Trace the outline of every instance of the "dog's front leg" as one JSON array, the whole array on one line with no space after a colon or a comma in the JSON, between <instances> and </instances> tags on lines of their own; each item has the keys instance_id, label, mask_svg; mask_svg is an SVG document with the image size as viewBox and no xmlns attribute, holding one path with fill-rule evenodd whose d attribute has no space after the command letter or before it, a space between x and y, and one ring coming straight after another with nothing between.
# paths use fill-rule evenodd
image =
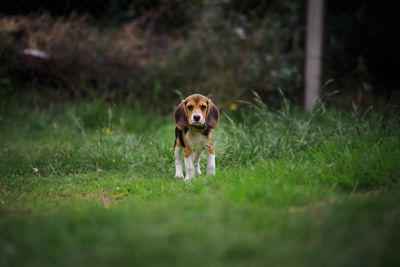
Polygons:
<instances>
[{"instance_id":1,"label":"dog's front leg","mask_svg":"<svg viewBox=\"0 0 400 267\"><path fill-rule=\"evenodd\" d=\"M207 175L215 175L215 152L213 146L211 145L207 153Z\"/></svg>"},{"instance_id":2,"label":"dog's front leg","mask_svg":"<svg viewBox=\"0 0 400 267\"><path fill-rule=\"evenodd\" d=\"M181 157L181 147L176 145L174 153L175 157L175 164L176 170L175 177L178 178L183 178L182 162Z\"/></svg>"},{"instance_id":3,"label":"dog's front leg","mask_svg":"<svg viewBox=\"0 0 400 267\"><path fill-rule=\"evenodd\" d=\"M208 152L207 155L207 175L215 175L215 155Z\"/></svg>"},{"instance_id":4,"label":"dog's front leg","mask_svg":"<svg viewBox=\"0 0 400 267\"><path fill-rule=\"evenodd\" d=\"M193 160L191 154L192 154L190 149L187 147L185 147L184 154L185 168L186 174L185 181L189 181L190 179L195 177L195 168L193 162Z\"/></svg>"}]
</instances>

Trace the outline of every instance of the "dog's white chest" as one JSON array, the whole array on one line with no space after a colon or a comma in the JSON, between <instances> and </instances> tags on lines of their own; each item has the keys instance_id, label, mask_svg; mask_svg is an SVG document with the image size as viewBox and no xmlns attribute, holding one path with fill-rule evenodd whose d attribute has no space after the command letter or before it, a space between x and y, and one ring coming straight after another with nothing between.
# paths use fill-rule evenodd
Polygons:
<instances>
[{"instance_id":1,"label":"dog's white chest","mask_svg":"<svg viewBox=\"0 0 400 267\"><path fill-rule=\"evenodd\" d=\"M193 151L197 152L201 152L204 148L208 148L209 146L209 141L207 137L204 134L192 131L188 131L188 132L186 135L187 140L189 145L192 150Z\"/></svg>"}]
</instances>

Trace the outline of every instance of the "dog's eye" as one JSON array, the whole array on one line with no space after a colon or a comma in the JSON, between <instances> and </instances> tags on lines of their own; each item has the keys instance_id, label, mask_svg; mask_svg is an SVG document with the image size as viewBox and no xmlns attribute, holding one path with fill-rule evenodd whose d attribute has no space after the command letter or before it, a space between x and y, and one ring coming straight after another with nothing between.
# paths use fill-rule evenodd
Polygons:
<instances>
[{"instance_id":1,"label":"dog's eye","mask_svg":"<svg viewBox=\"0 0 400 267\"><path fill-rule=\"evenodd\" d=\"M204 106L203 104L201 107L201 111L202 109L204 111L206 108L205 104Z\"/></svg>"},{"instance_id":2,"label":"dog's eye","mask_svg":"<svg viewBox=\"0 0 400 267\"><path fill-rule=\"evenodd\" d=\"M193 110L193 106L191 105L190 104L187 108L190 110Z\"/></svg>"}]
</instances>

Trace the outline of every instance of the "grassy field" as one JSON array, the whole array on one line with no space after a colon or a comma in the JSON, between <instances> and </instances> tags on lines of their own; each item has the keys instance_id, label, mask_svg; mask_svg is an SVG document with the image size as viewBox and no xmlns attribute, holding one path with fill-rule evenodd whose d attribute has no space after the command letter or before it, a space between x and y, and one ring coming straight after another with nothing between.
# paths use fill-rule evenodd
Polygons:
<instances>
[{"instance_id":1,"label":"grassy field","mask_svg":"<svg viewBox=\"0 0 400 267\"><path fill-rule=\"evenodd\" d=\"M269 110L257 97L252 105L240 104L237 110L223 114L220 126L215 132L217 174L214 178L203 175L187 183L174 178L173 140L175 127L171 116L163 118L133 107L109 105L99 102L63 105L44 108L10 101L1 102L0 130L0 266L234 266L398 266L400 262L400 141L399 116L391 112L341 112L327 109L320 104L312 114L302 114L284 102L282 110ZM203 157L201 162L204 173L206 163Z\"/></svg>"}]
</instances>

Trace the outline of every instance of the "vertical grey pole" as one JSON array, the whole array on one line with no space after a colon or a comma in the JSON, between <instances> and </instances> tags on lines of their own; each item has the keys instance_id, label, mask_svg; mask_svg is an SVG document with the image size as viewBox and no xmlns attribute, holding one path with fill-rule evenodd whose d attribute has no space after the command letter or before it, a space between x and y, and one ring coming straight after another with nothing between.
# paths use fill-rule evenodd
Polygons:
<instances>
[{"instance_id":1,"label":"vertical grey pole","mask_svg":"<svg viewBox=\"0 0 400 267\"><path fill-rule=\"evenodd\" d=\"M319 91L321 84L322 51L323 27L323 14L324 0L308 0L307 16L306 49L305 76L305 108L307 111L311 111L319 95Z\"/></svg>"}]
</instances>

